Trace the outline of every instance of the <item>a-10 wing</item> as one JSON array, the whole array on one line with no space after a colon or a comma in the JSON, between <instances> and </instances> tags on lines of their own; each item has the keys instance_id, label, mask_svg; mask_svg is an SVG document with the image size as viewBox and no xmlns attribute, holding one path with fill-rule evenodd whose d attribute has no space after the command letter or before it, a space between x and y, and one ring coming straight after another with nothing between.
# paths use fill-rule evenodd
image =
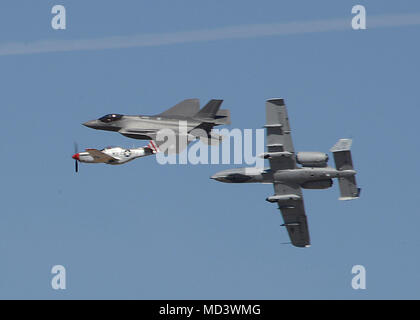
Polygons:
<instances>
[{"instance_id":1,"label":"a-10 wing","mask_svg":"<svg viewBox=\"0 0 420 320\"><path fill-rule=\"evenodd\" d=\"M283 99L271 99L266 101L266 117L267 143L267 150L265 156L269 161L273 174L279 170L296 169L296 160L294 148L291 136L291 130L289 122L287 110ZM293 245L299 247L306 247L310 245L310 239L306 215L305 212L302 192L300 186L296 184L274 183L274 188L275 194L272 200L277 202L283 217L284 225L288 229L289 236Z\"/></svg>"},{"instance_id":2,"label":"a-10 wing","mask_svg":"<svg viewBox=\"0 0 420 320\"><path fill-rule=\"evenodd\" d=\"M269 160L271 169L275 171L285 169L293 169L296 167L296 163L293 144L291 136L291 131L286 107L283 99L271 99L266 101L266 123L265 127L267 131L267 151L266 156Z\"/></svg>"},{"instance_id":3,"label":"a-10 wing","mask_svg":"<svg viewBox=\"0 0 420 320\"><path fill-rule=\"evenodd\" d=\"M299 247L306 247L310 246L310 239L307 221L301 189L299 185L287 184L274 183L275 196L285 197L282 199L277 201L278 205L283 217L284 225L287 229L290 238L293 245Z\"/></svg>"}]
</instances>

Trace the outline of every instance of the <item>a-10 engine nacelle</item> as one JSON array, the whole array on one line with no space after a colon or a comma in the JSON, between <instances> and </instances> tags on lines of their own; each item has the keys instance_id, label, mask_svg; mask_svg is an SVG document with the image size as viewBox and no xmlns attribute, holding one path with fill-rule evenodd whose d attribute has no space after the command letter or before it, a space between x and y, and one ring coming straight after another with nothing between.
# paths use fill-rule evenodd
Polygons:
<instances>
[{"instance_id":1,"label":"a-10 engine nacelle","mask_svg":"<svg viewBox=\"0 0 420 320\"><path fill-rule=\"evenodd\" d=\"M301 187L305 189L325 189L330 188L333 184L333 180L331 179L327 180L313 181L308 181L302 184Z\"/></svg>"},{"instance_id":2,"label":"a-10 engine nacelle","mask_svg":"<svg viewBox=\"0 0 420 320\"><path fill-rule=\"evenodd\" d=\"M320 152L298 152L296 156L296 161L304 167L326 167L329 158L327 154Z\"/></svg>"}]
</instances>

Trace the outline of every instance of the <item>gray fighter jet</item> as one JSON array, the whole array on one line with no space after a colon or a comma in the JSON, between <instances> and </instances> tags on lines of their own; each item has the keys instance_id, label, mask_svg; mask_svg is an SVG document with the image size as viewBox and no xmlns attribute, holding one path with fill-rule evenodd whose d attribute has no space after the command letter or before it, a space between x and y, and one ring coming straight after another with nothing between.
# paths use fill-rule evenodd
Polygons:
<instances>
[{"instance_id":1,"label":"gray fighter jet","mask_svg":"<svg viewBox=\"0 0 420 320\"><path fill-rule=\"evenodd\" d=\"M172 149L172 153L177 153L181 152L189 142L199 138L203 141L209 144L220 143L221 137L211 132L214 126L230 124L230 114L229 110L219 110L223 100L211 100L200 110L199 99L188 99L181 102L164 112L153 116L133 115L109 114L98 119L83 123L86 127L101 130L115 131L129 138L145 140L154 140L159 146L165 142L159 139L158 132L163 129L171 129L175 136L176 149ZM186 144L184 145L178 143L180 137L185 138ZM161 149L162 152L167 152L168 150Z\"/></svg>"},{"instance_id":2,"label":"gray fighter jet","mask_svg":"<svg viewBox=\"0 0 420 320\"><path fill-rule=\"evenodd\" d=\"M333 153L336 169L327 166L328 155L321 152L301 152L295 153L291 137L291 131L286 107L283 99L271 99L266 102L267 151L260 156L269 160L270 168L261 169L257 168L242 168L225 170L213 175L210 179L230 183L272 183L274 187L274 194L266 199L269 203L277 203L283 216L284 224L288 231L292 244L297 247L310 247L310 240L302 193L301 189L325 189L331 187L333 183L333 178L337 178L341 195L339 199L344 200L357 199L360 194L360 190L357 186L355 178L356 171L354 170L350 151L352 140L348 139L341 139L329 150Z\"/></svg>"}]
</instances>

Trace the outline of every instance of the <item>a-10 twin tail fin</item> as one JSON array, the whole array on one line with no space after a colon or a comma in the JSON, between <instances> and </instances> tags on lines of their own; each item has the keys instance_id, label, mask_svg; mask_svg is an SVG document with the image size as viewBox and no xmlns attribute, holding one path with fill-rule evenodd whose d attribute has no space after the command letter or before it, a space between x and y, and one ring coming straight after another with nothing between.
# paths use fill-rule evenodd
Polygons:
<instances>
[{"instance_id":1,"label":"a-10 twin tail fin","mask_svg":"<svg viewBox=\"0 0 420 320\"><path fill-rule=\"evenodd\" d=\"M337 170L342 171L349 170L354 171L350 148L352 144L352 139L340 139L330 150L333 154ZM338 178L339 185L340 191L340 196L339 200L349 200L359 198L361 190L362 189L358 188L354 174L350 175L345 175Z\"/></svg>"}]
</instances>

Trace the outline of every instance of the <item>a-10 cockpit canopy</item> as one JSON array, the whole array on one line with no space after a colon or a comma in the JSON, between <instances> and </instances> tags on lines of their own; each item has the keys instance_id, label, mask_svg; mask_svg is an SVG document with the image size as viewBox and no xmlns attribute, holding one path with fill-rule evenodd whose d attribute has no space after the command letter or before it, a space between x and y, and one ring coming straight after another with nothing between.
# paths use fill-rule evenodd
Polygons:
<instances>
[{"instance_id":1,"label":"a-10 cockpit canopy","mask_svg":"<svg viewBox=\"0 0 420 320\"><path fill-rule=\"evenodd\" d=\"M105 123L108 123L119 120L124 116L120 114L108 114L100 118L99 119L99 120Z\"/></svg>"}]
</instances>

